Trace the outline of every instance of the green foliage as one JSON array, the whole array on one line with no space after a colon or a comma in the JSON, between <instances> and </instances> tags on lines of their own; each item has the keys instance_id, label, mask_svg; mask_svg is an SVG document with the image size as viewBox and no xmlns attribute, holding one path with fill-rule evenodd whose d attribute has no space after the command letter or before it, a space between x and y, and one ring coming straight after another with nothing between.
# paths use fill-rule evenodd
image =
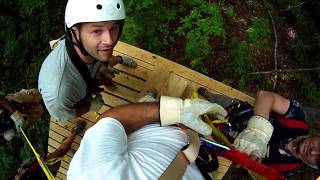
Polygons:
<instances>
[{"instance_id":1,"label":"green foliage","mask_svg":"<svg viewBox=\"0 0 320 180\"><path fill-rule=\"evenodd\" d=\"M296 81L292 82L294 83L294 88L298 88L301 89L302 97L300 97L300 98L305 100L305 104L310 104L314 107L319 108L320 106L320 89L317 83L316 83L312 81L312 77L308 74L307 73L303 74L297 74L296 77ZM319 81L320 77L319 79L318 77L318 83Z\"/></svg>"},{"instance_id":2,"label":"green foliage","mask_svg":"<svg viewBox=\"0 0 320 180\"><path fill-rule=\"evenodd\" d=\"M269 26L269 20L266 18L258 18L253 16L251 19L252 23L252 24L246 31L248 35L249 42L255 46L256 47L262 47L268 43L268 41L267 37L272 34L271 33Z\"/></svg>"},{"instance_id":3,"label":"green foliage","mask_svg":"<svg viewBox=\"0 0 320 180\"><path fill-rule=\"evenodd\" d=\"M122 35L121 40L136 45L140 47L161 55L166 55L166 46L174 41L173 34L169 27L170 22L175 19L176 14L175 1L173 1L167 4L166 3L167 7L163 5L160 1L150 0L136 1L138 0L131 0L126 3L127 16L123 34Z\"/></svg>"},{"instance_id":4,"label":"green foliage","mask_svg":"<svg viewBox=\"0 0 320 180\"><path fill-rule=\"evenodd\" d=\"M8 12L4 12L5 16L0 16L0 22L2 25L0 29L0 42L2 45L0 49L0 60L1 58L0 67L2 71L2 75L0 77L0 91L4 91L6 93L16 91L22 88L37 87L37 76L41 63L50 50L48 45L48 41L56 37L60 36L63 32L63 17L56 17L63 14L55 12L63 11L63 4L59 4L56 2L52 2L37 0L30 0L26 1L22 0L15 0L8 2L0 2L2 6L6 7ZM52 12L52 8L56 14L55 18L50 18L49 14ZM59 24L61 24L60 31L56 31ZM53 19L58 21L48 21Z\"/></svg>"},{"instance_id":5,"label":"green foliage","mask_svg":"<svg viewBox=\"0 0 320 180\"><path fill-rule=\"evenodd\" d=\"M229 17L233 17L235 14L234 9L232 5L228 5L225 10L225 14Z\"/></svg>"},{"instance_id":6,"label":"green foliage","mask_svg":"<svg viewBox=\"0 0 320 180\"><path fill-rule=\"evenodd\" d=\"M190 12L190 14L180 19L180 25L176 31L177 35L185 37L187 41L185 49L185 59L191 60L191 66L196 70L205 74L209 73L208 72L202 61L205 58L209 56L212 51L209 42L209 37L225 37L225 30L223 26L223 21L220 8L218 4L214 3L210 3L202 2L198 7L194 7Z\"/></svg>"},{"instance_id":7,"label":"green foliage","mask_svg":"<svg viewBox=\"0 0 320 180\"><path fill-rule=\"evenodd\" d=\"M229 54L230 63L229 70L233 75L233 76L238 77L237 84L238 88L243 89L244 89L245 85L245 83L248 77L247 74L248 71L252 70L252 66L253 62L252 54L245 41L238 41L237 39L233 39L230 45Z\"/></svg>"}]
</instances>

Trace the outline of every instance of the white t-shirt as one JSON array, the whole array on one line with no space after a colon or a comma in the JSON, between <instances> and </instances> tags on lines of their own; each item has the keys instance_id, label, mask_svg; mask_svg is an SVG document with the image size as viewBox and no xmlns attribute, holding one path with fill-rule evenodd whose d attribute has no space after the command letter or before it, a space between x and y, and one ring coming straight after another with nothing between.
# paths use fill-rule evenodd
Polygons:
<instances>
[{"instance_id":1,"label":"white t-shirt","mask_svg":"<svg viewBox=\"0 0 320 180\"><path fill-rule=\"evenodd\" d=\"M38 87L41 94L44 102L50 114L57 119L62 121L69 120L75 118L75 109L73 108L76 103L85 98L87 86L79 71L75 67L67 53L64 39L58 45L47 57L44 61L41 67L39 75L38 83ZM100 65L100 61L95 63L87 65L92 77L95 75Z\"/></svg>"},{"instance_id":2,"label":"white t-shirt","mask_svg":"<svg viewBox=\"0 0 320 180\"><path fill-rule=\"evenodd\" d=\"M163 173L183 147L188 143L188 137L183 131L176 127L162 127L158 124L153 124L147 125L127 136L124 128L118 120L111 118L103 118L92 127L86 131L79 148L75 154L69 166L67 177L70 180L99 180L110 179L115 180L119 179L126 180L134 179L143 180L149 180L158 179ZM187 168L185 173L183 179L203 179L203 177L195 165L191 164Z\"/></svg>"}]
</instances>

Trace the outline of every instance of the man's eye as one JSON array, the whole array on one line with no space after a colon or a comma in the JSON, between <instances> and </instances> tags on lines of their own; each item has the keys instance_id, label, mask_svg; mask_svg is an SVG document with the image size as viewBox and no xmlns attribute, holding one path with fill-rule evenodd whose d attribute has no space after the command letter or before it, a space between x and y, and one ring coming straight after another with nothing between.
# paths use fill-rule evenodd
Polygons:
<instances>
[{"instance_id":1,"label":"man's eye","mask_svg":"<svg viewBox=\"0 0 320 180\"><path fill-rule=\"evenodd\" d=\"M101 32L101 30L95 30L91 32L95 34L100 34Z\"/></svg>"}]
</instances>

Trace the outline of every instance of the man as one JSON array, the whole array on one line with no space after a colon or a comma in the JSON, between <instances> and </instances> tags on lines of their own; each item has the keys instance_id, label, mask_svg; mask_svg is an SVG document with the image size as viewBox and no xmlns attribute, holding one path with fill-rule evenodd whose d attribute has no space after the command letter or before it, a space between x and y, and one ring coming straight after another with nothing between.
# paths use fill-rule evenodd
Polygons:
<instances>
[{"instance_id":1,"label":"man","mask_svg":"<svg viewBox=\"0 0 320 180\"><path fill-rule=\"evenodd\" d=\"M43 113L43 108L41 104L41 97L39 93L36 89L23 89L18 92L10 94L4 96L0 95L0 140L2 144L3 140L10 141L16 134L16 132L20 132L20 127L26 126L31 124L40 119L40 118Z\"/></svg>"},{"instance_id":2,"label":"man","mask_svg":"<svg viewBox=\"0 0 320 180\"><path fill-rule=\"evenodd\" d=\"M69 166L67 178L71 180L76 179L91 179L95 180L102 179L158 179L162 177L164 173L180 151L184 147L188 144L189 138L186 133L176 126L167 126L179 123L193 129L201 134L206 135L211 134L212 130L208 125L201 120L200 116L205 113L212 113L217 115L221 118L226 117L226 111L219 105L198 99L194 100L187 99L183 100L177 98L161 96L160 102L155 102L131 104L113 108L102 114L102 118L92 127L86 131L79 148L75 154ZM190 163L184 173L183 179L204 179L200 172L194 163ZM153 98L142 98L149 101Z\"/></svg>"},{"instance_id":3,"label":"man","mask_svg":"<svg viewBox=\"0 0 320 180\"><path fill-rule=\"evenodd\" d=\"M304 113L300 104L295 100L290 100L272 92L262 91L258 91L254 107L254 115L249 119L247 127L237 137L234 143L235 147L251 156L254 160L258 160L280 172L287 177L293 176L293 171L298 167L301 161L313 168L318 169L320 164L320 135L312 136L308 136L308 128L306 123L304 120Z\"/></svg>"},{"instance_id":4,"label":"man","mask_svg":"<svg viewBox=\"0 0 320 180\"><path fill-rule=\"evenodd\" d=\"M94 77L101 66L112 66L117 63L121 63L131 67L136 67L137 65L133 60L125 57L118 56L116 57L112 56L113 50L121 34L125 17L125 10L122 0L104 0L100 1L82 0L69 0L66 7L65 16L65 22L66 26L65 35L66 38L60 42L48 56L42 65L39 75L38 81L40 93L42 94L43 100L50 114L58 120L61 121L69 120L79 116L89 111L96 112L102 107L103 101L99 93L100 89L94 81Z\"/></svg>"},{"instance_id":5,"label":"man","mask_svg":"<svg viewBox=\"0 0 320 180\"><path fill-rule=\"evenodd\" d=\"M58 171L63 157L71 148L71 146L76 136L80 133L85 129L86 123L84 120L78 122L76 126L72 129L71 135L64 139L62 143L54 152L50 153L43 158L53 176L57 176L56 175ZM45 174L41 168L36 158L31 158L22 164L20 168L18 169L17 173L13 179L16 180L34 180L32 179L46 180L47 178Z\"/></svg>"}]
</instances>

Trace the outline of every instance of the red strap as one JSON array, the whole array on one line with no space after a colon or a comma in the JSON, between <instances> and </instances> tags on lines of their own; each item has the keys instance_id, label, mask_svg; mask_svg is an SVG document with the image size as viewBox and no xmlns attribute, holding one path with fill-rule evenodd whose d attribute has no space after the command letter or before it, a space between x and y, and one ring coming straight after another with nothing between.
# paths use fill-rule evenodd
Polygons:
<instances>
[{"instance_id":1,"label":"red strap","mask_svg":"<svg viewBox=\"0 0 320 180\"><path fill-rule=\"evenodd\" d=\"M278 122L288 127L293 128L298 128L306 130L308 130L308 127L306 123L298 120L285 118L278 118Z\"/></svg>"},{"instance_id":2,"label":"red strap","mask_svg":"<svg viewBox=\"0 0 320 180\"><path fill-rule=\"evenodd\" d=\"M290 171L295 169L299 167L298 166L301 164L299 163L293 163L289 164L275 164L267 165L270 167L274 169L277 169L277 171L282 172Z\"/></svg>"},{"instance_id":3,"label":"red strap","mask_svg":"<svg viewBox=\"0 0 320 180\"><path fill-rule=\"evenodd\" d=\"M276 180L285 179L285 177L277 171L274 169L270 167L258 162L253 160L246 154L234 148L232 148L229 150L221 152L217 152L218 154L219 155L224 157L232 161L237 164L239 164L263 176L271 180Z\"/></svg>"}]
</instances>

